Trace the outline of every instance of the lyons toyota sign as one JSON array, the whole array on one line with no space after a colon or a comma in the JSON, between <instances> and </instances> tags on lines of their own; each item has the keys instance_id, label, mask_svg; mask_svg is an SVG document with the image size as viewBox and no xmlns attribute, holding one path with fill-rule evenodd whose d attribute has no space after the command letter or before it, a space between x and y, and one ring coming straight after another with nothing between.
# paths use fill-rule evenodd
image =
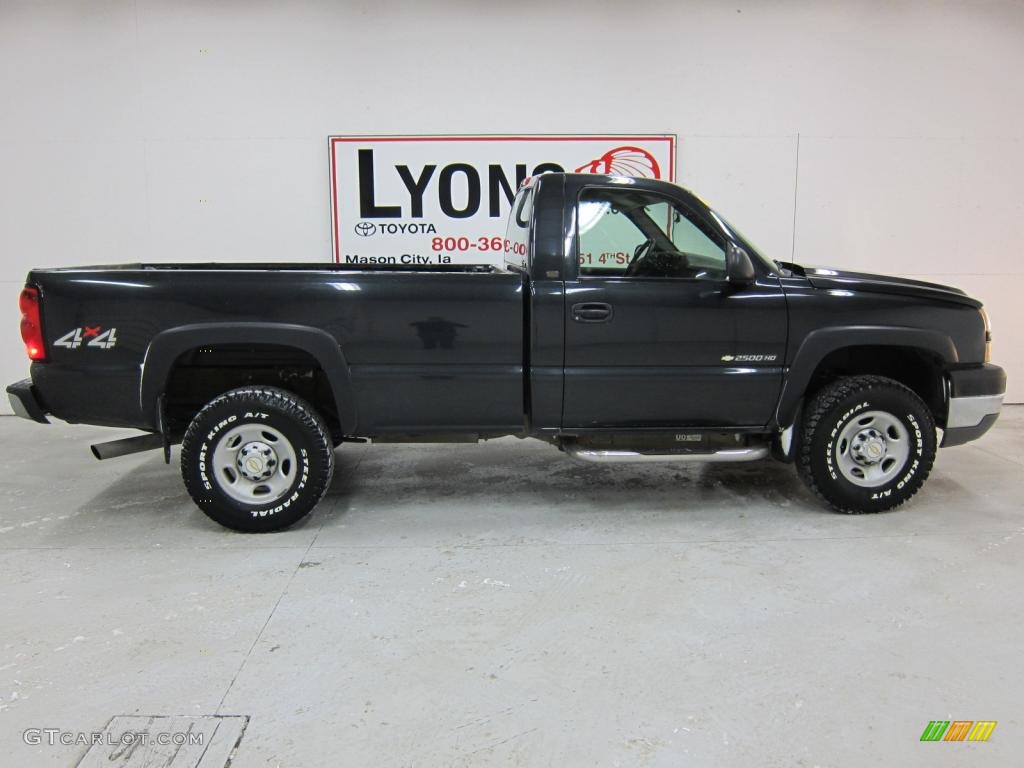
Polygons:
<instances>
[{"instance_id":1,"label":"lyons toyota sign","mask_svg":"<svg viewBox=\"0 0 1024 768\"><path fill-rule=\"evenodd\" d=\"M506 220L517 189L525 178L545 172L562 171L636 176L674 181L676 137L670 134L614 135L425 136L329 136L333 255L336 263L418 265L503 263Z\"/></svg>"}]
</instances>

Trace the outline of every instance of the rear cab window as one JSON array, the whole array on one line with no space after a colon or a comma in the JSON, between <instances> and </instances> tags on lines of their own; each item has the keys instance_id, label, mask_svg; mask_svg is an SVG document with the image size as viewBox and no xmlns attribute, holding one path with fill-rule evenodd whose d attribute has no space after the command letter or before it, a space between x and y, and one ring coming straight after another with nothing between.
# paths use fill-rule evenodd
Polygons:
<instances>
[{"instance_id":1,"label":"rear cab window","mask_svg":"<svg viewBox=\"0 0 1024 768\"><path fill-rule=\"evenodd\" d=\"M517 194L513 202L504 241L504 261L506 268L516 271L529 272L529 246L534 187L522 187Z\"/></svg>"}]
</instances>

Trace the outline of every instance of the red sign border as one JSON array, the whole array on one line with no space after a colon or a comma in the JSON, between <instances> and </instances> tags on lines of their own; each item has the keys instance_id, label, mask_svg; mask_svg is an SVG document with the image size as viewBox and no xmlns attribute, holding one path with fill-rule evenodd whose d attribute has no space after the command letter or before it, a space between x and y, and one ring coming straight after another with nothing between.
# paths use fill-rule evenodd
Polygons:
<instances>
[{"instance_id":1,"label":"red sign border","mask_svg":"<svg viewBox=\"0 0 1024 768\"><path fill-rule=\"evenodd\" d=\"M571 141L605 139L611 141L632 142L669 141L669 182L675 182L677 133L623 136L616 134L557 134L549 135L535 134L513 135L415 135L411 136L385 135L344 136L334 135L328 136L328 143L330 167L330 191L333 258L334 263L340 263L340 241L339 232L336 171L336 144L340 142L411 142L422 141L426 142L519 141Z\"/></svg>"}]
</instances>

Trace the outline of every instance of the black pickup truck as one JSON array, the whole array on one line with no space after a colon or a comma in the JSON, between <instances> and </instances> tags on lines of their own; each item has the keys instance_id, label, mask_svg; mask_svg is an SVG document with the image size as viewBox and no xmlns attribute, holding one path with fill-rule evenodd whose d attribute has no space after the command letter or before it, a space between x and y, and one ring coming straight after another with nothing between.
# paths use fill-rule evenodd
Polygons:
<instances>
[{"instance_id":1,"label":"black pickup truck","mask_svg":"<svg viewBox=\"0 0 1024 768\"><path fill-rule=\"evenodd\" d=\"M526 180L514 199L504 247L505 266L387 267L315 264L144 264L32 270L21 297L22 333L31 363L31 378L7 387L15 412L42 423L49 414L69 422L136 428L145 435L93 446L98 459L163 446L180 443L183 480L195 503L216 522L241 531L269 531L293 524L316 506L332 479L335 447L348 441L474 441L508 435L538 438L581 460L603 462L780 460L793 463L811 490L835 510L852 513L885 511L912 497L930 473L937 445L958 445L985 434L998 416L1005 388L1005 372L989 362L990 328L980 302L953 288L910 280L807 267L767 259L719 214L689 192L666 182L598 175L551 173Z\"/></svg>"}]
</instances>

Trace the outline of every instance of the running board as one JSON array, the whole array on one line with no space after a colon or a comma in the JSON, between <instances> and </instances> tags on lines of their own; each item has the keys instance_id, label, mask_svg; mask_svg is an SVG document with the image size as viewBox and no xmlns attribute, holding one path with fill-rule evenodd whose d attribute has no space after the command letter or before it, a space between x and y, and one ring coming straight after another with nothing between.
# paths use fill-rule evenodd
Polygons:
<instances>
[{"instance_id":1,"label":"running board","mask_svg":"<svg viewBox=\"0 0 1024 768\"><path fill-rule=\"evenodd\" d=\"M693 463L708 462L723 462L730 463L760 460L768 456L770 448L766 445L722 450L702 453L694 452L648 453L623 450L604 450L586 449L571 445L567 445L562 449L573 458L594 463L642 463L665 462L688 462Z\"/></svg>"}]
</instances>

